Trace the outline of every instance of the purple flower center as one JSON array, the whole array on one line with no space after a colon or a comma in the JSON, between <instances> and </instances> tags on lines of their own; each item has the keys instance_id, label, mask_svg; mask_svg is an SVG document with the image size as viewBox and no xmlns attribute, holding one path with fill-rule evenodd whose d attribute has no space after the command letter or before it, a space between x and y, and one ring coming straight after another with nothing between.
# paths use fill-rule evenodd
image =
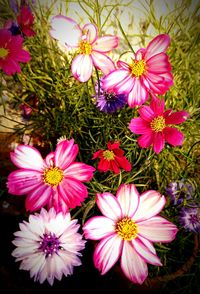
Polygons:
<instances>
[{"instance_id":1,"label":"purple flower center","mask_svg":"<svg viewBox=\"0 0 200 294\"><path fill-rule=\"evenodd\" d=\"M55 253L57 253L58 250L61 249L59 238L56 237L54 233L50 233L48 234L44 234L41 242L40 243L40 249L47 255L45 256L50 256Z\"/></svg>"}]
</instances>

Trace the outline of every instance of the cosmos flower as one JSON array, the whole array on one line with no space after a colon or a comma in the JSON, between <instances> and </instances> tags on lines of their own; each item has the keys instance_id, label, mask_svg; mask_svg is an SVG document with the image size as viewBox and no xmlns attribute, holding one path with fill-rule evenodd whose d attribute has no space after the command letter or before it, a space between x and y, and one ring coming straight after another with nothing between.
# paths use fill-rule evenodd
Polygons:
<instances>
[{"instance_id":1,"label":"cosmos flower","mask_svg":"<svg viewBox=\"0 0 200 294\"><path fill-rule=\"evenodd\" d=\"M98 170L102 172L106 172L109 170L110 170L117 174L120 172L120 168L122 168L126 171L130 171L132 167L131 166L130 162L128 161L124 155L124 151L123 150L119 148L120 144L119 142L116 142L112 144L109 141L107 144L108 149L106 150L99 150L93 154L93 159L100 158L100 160L98 164Z\"/></svg>"},{"instance_id":2,"label":"cosmos flower","mask_svg":"<svg viewBox=\"0 0 200 294\"><path fill-rule=\"evenodd\" d=\"M76 49L76 56L73 60L71 69L74 77L81 82L85 82L89 80L92 74L93 68L94 67L101 70L105 75L115 68L113 61L105 54L118 46L118 37L109 35L101 37L98 37L97 27L93 23L85 24L82 29L73 19L62 15L58 15L53 17L51 23L52 28L50 31L50 35L68 48L72 48Z\"/></svg>"},{"instance_id":3,"label":"cosmos flower","mask_svg":"<svg viewBox=\"0 0 200 294\"><path fill-rule=\"evenodd\" d=\"M30 61L30 54L26 50L22 49L23 39L21 36L13 36L11 32L9 30L5 29L0 29L0 67L6 75L11 75L16 73L16 72L20 73L21 69L19 65L19 62L24 62L26 63Z\"/></svg>"},{"instance_id":4,"label":"cosmos flower","mask_svg":"<svg viewBox=\"0 0 200 294\"><path fill-rule=\"evenodd\" d=\"M168 183L170 184L169 185L166 189L167 194L169 195L171 199L171 203L178 206L179 205L185 201L186 201L192 198L192 195L194 191L193 186L189 183L183 181L185 180L180 180L182 181Z\"/></svg>"},{"instance_id":5,"label":"cosmos flower","mask_svg":"<svg viewBox=\"0 0 200 294\"><path fill-rule=\"evenodd\" d=\"M18 145L14 152L11 152L11 160L19 169L10 173L7 184L10 193L16 195L28 194L26 198L26 209L30 211L35 211L46 205L49 207L54 207L57 212L61 211L65 212L81 204L81 203L88 195L87 189L83 183L90 180L93 176L94 168L86 164L74 161L78 153L78 145L74 143L74 139L70 140L63 140L58 143L54 152L49 153L44 160L36 148L25 145Z\"/></svg>"},{"instance_id":6,"label":"cosmos flower","mask_svg":"<svg viewBox=\"0 0 200 294\"><path fill-rule=\"evenodd\" d=\"M136 54L132 56L132 61L128 63L119 60L117 63L118 69L114 70L105 77L103 81L103 85L105 90L112 91L119 94L124 93L128 94L128 105L132 108L136 106L141 105L148 99L149 92L156 94L165 94L168 89L173 85L173 77L171 73L171 66L169 62L167 54L165 53L170 43L170 39L168 35L162 34L154 38L148 45L146 49L142 48L137 51Z\"/></svg>"},{"instance_id":7,"label":"cosmos flower","mask_svg":"<svg viewBox=\"0 0 200 294\"><path fill-rule=\"evenodd\" d=\"M97 108L101 111L107 113L113 113L117 111L119 109L124 107L127 102L127 95L125 94L116 94L113 92L108 92L103 89L103 84L101 79L99 82L99 83L100 84L96 83L95 88L96 93L95 98L95 103Z\"/></svg>"},{"instance_id":8,"label":"cosmos flower","mask_svg":"<svg viewBox=\"0 0 200 294\"><path fill-rule=\"evenodd\" d=\"M196 208L183 207L180 212L179 219L179 221L183 228L191 232L200 233L200 210L197 206Z\"/></svg>"},{"instance_id":9,"label":"cosmos flower","mask_svg":"<svg viewBox=\"0 0 200 294\"><path fill-rule=\"evenodd\" d=\"M162 265L154 247L152 242L170 242L175 238L177 231L176 226L162 217L158 215L163 208L166 202L165 197L153 190L147 191L140 195L133 184L128 185L122 184L118 189L116 197L110 193L97 194L96 199L97 205L103 216L96 216L91 218L84 224L83 229L85 237L94 240L101 240L95 249L93 258L95 267L100 271L102 275L108 272L120 258L121 268L127 278L134 283L142 284L148 275L147 263L158 266Z\"/></svg>"},{"instance_id":10,"label":"cosmos flower","mask_svg":"<svg viewBox=\"0 0 200 294\"><path fill-rule=\"evenodd\" d=\"M129 125L129 129L134 133L143 135L138 138L138 143L141 148L147 148L153 145L153 149L156 154L160 153L164 147L165 143L166 142L173 146L177 146L182 145L184 137L182 133L171 125L180 124L186 120L189 115L188 112L184 111L172 112L171 108L165 111L164 112L165 101L159 99L154 95L151 101L150 106L144 106L140 107L139 111L140 117L132 119Z\"/></svg>"},{"instance_id":11,"label":"cosmos flower","mask_svg":"<svg viewBox=\"0 0 200 294\"><path fill-rule=\"evenodd\" d=\"M24 6L22 7L21 8L19 14L17 17L17 22L22 32L25 36L30 37L35 35L35 32L32 27L33 27L34 21L34 16L31 11L29 7L25 6Z\"/></svg>"},{"instance_id":12,"label":"cosmos flower","mask_svg":"<svg viewBox=\"0 0 200 294\"><path fill-rule=\"evenodd\" d=\"M42 208L40 214L30 215L29 218L29 222L24 221L19 224L20 230L14 233L15 237L13 243L16 247L12 253L16 260L21 262L20 269L29 271L32 279L34 276L34 281L38 281L42 284L46 279L52 286L55 278L61 281L63 274L66 276L72 275L74 266L77 266L81 265L81 261L78 256L81 256L80 250L85 249L85 242L82 238L82 235L78 233L79 226L76 219L72 220L71 219L70 213L65 214L59 213L57 215L53 207L48 212Z\"/></svg>"}]
</instances>

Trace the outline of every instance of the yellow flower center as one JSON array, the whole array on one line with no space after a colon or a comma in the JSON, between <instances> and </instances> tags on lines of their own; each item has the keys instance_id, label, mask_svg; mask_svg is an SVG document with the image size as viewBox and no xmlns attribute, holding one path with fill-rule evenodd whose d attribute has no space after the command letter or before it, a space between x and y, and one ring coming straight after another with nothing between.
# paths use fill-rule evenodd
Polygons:
<instances>
[{"instance_id":1,"label":"yellow flower center","mask_svg":"<svg viewBox=\"0 0 200 294\"><path fill-rule=\"evenodd\" d=\"M91 54L92 50L92 47L90 43L86 41L82 40L79 44L79 53L82 54L87 54L87 55Z\"/></svg>"},{"instance_id":2,"label":"yellow flower center","mask_svg":"<svg viewBox=\"0 0 200 294\"><path fill-rule=\"evenodd\" d=\"M107 150L103 152L103 155L104 159L109 160L114 160L115 156L114 152L112 151Z\"/></svg>"},{"instance_id":3,"label":"yellow flower center","mask_svg":"<svg viewBox=\"0 0 200 294\"><path fill-rule=\"evenodd\" d=\"M139 77L143 74L145 70L146 64L144 60L133 60L132 64L130 65L131 71L131 72L135 77Z\"/></svg>"},{"instance_id":4,"label":"yellow flower center","mask_svg":"<svg viewBox=\"0 0 200 294\"><path fill-rule=\"evenodd\" d=\"M57 167L52 167L50 168L45 170L43 175L43 179L46 184L53 186L57 186L63 179L64 178L63 171Z\"/></svg>"},{"instance_id":5,"label":"yellow flower center","mask_svg":"<svg viewBox=\"0 0 200 294\"><path fill-rule=\"evenodd\" d=\"M155 118L151 121L150 125L152 130L156 132L162 132L165 127L166 127L165 122L165 120L163 116L159 116Z\"/></svg>"},{"instance_id":6,"label":"yellow flower center","mask_svg":"<svg viewBox=\"0 0 200 294\"><path fill-rule=\"evenodd\" d=\"M127 217L126 217L121 220L117 222L116 228L115 230L122 239L130 241L131 240L137 237L138 230L138 226L137 225L134 221Z\"/></svg>"},{"instance_id":7,"label":"yellow flower center","mask_svg":"<svg viewBox=\"0 0 200 294\"><path fill-rule=\"evenodd\" d=\"M4 58L8 55L9 51L9 50L4 48L0 48L0 58Z\"/></svg>"}]
</instances>

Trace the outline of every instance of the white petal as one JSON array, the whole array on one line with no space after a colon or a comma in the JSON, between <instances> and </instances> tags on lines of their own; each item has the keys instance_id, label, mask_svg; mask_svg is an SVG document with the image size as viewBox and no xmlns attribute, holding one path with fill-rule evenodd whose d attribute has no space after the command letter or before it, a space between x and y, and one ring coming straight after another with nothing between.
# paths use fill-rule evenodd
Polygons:
<instances>
[{"instance_id":1,"label":"white petal","mask_svg":"<svg viewBox=\"0 0 200 294\"><path fill-rule=\"evenodd\" d=\"M106 193L98 194L97 193L96 201L97 205L104 216L105 216L115 221L121 219L122 215L122 211L119 203L116 197L115 197L110 193L104 192Z\"/></svg>"},{"instance_id":2,"label":"white petal","mask_svg":"<svg viewBox=\"0 0 200 294\"><path fill-rule=\"evenodd\" d=\"M122 212L124 216L130 216L130 217L134 214L137 209L139 201L139 194L134 184L127 185L123 184L118 188L118 190L116 196L121 206Z\"/></svg>"},{"instance_id":3,"label":"white petal","mask_svg":"<svg viewBox=\"0 0 200 294\"><path fill-rule=\"evenodd\" d=\"M98 217L93 217L88 220L84 225L82 229L83 229L85 237L86 238L94 240L98 240L102 238L115 232L115 225L114 221L106 217L100 216L96 216Z\"/></svg>"}]
</instances>

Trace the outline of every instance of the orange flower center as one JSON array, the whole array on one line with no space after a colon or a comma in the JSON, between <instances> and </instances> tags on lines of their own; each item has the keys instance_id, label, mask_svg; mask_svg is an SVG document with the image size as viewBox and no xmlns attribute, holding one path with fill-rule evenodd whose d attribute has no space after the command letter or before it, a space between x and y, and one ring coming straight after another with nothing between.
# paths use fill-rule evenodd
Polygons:
<instances>
[{"instance_id":1,"label":"orange flower center","mask_svg":"<svg viewBox=\"0 0 200 294\"><path fill-rule=\"evenodd\" d=\"M8 55L9 51L9 50L4 48L0 48L0 58L4 58Z\"/></svg>"},{"instance_id":2,"label":"orange flower center","mask_svg":"<svg viewBox=\"0 0 200 294\"><path fill-rule=\"evenodd\" d=\"M92 50L92 47L90 43L86 41L82 40L79 44L79 52L80 54L84 54L88 55L91 54Z\"/></svg>"},{"instance_id":3,"label":"orange flower center","mask_svg":"<svg viewBox=\"0 0 200 294\"><path fill-rule=\"evenodd\" d=\"M64 178L63 171L57 167L50 167L52 168L45 169L44 173L43 174L43 179L46 184L53 186L57 186L63 179Z\"/></svg>"},{"instance_id":4,"label":"orange flower center","mask_svg":"<svg viewBox=\"0 0 200 294\"><path fill-rule=\"evenodd\" d=\"M165 127L166 127L165 120L163 116L159 116L155 118L151 121L150 125L152 130L156 132L162 132Z\"/></svg>"},{"instance_id":5,"label":"orange flower center","mask_svg":"<svg viewBox=\"0 0 200 294\"><path fill-rule=\"evenodd\" d=\"M117 222L115 230L122 239L130 241L131 240L137 237L138 230L138 226L137 225L134 221L127 217L126 217L121 220Z\"/></svg>"},{"instance_id":6,"label":"orange flower center","mask_svg":"<svg viewBox=\"0 0 200 294\"><path fill-rule=\"evenodd\" d=\"M112 151L107 150L103 152L103 155L104 159L109 160L114 160L115 156L114 152Z\"/></svg>"},{"instance_id":7,"label":"orange flower center","mask_svg":"<svg viewBox=\"0 0 200 294\"><path fill-rule=\"evenodd\" d=\"M131 71L132 75L136 76L134 77L139 77L145 72L146 64L144 60L134 60L133 59L132 64L130 64Z\"/></svg>"}]
</instances>

